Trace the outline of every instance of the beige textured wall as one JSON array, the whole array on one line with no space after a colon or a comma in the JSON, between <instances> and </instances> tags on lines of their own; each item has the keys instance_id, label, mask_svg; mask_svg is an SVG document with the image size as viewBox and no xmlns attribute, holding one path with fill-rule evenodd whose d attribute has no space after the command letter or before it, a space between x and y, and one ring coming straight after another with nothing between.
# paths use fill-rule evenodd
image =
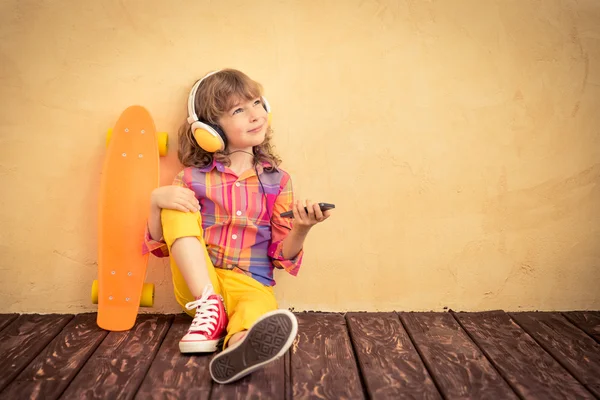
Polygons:
<instances>
[{"instance_id":1,"label":"beige textured wall","mask_svg":"<svg viewBox=\"0 0 600 400\"><path fill-rule=\"evenodd\" d=\"M600 2L593 0L571 1L448 0L444 1L350 0L326 1L171 1L163 0L81 1L1 0L0 13L0 312L79 312L95 310L89 299L90 283L96 276L96 211L105 133L126 106L141 103L152 112L159 130L168 130L175 145L176 129L184 117L187 92L194 80L212 68L237 67L263 83L275 113L276 145L294 179L297 196L337 203L336 215L313 231L306 244L306 259L297 279L279 272L276 290L281 306L304 310L454 310L600 309ZM157 305L151 312L176 312L167 262L152 259L147 279L157 284ZM162 183L168 184L178 168L174 148L162 164Z\"/></svg>"}]
</instances>

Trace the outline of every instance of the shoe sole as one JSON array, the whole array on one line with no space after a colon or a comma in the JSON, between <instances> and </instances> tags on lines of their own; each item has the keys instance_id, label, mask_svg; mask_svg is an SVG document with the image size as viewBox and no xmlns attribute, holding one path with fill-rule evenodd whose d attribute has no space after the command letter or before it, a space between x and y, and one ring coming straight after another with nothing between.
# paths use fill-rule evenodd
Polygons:
<instances>
[{"instance_id":1,"label":"shoe sole","mask_svg":"<svg viewBox=\"0 0 600 400\"><path fill-rule=\"evenodd\" d=\"M248 332L240 342L218 354L211 361L209 367L211 376L216 383L225 384L230 383L239 379L262 367L262 366L283 356L292 344L297 334L298 327L296 317L290 312L286 310L275 310L264 315L250 328Z\"/></svg>"},{"instance_id":2,"label":"shoe sole","mask_svg":"<svg viewBox=\"0 0 600 400\"><path fill-rule=\"evenodd\" d=\"M180 341L179 346L180 352L184 354L191 353L213 353L218 349L222 347L224 341L224 337L218 340L198 342L184 342Z\"/></svg>"}]
</instances>

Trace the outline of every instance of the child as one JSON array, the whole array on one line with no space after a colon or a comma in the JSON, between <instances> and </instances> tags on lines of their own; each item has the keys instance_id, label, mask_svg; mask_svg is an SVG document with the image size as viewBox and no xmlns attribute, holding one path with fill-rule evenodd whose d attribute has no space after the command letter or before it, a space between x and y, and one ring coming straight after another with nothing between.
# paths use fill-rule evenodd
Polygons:
<instances>
[{"instance_id":1,"label":"child","mask_svg":"<svg viewBox=\"0 0 600 400\"><path fill-rule=\"evenodd\" d=\"M312 226L329 218L330 211L322 212L317 204L294 202L290 176L279 167L280 162L271 145L270 108L262 93L262 86L238 70L227 69L208 74L193 86L188 101L188 119L179 132L179 160L186 168L175 177L174 185L158 188L152 194L145 249L158 256L170 256L176 301L194 318L190 328L179 344L181 353L214 352L222 341L224 350L213 358L210 364L211 377L218 383L229 383L282 356L291 345L297 333L297 322L293 313L278 308L273 291L273 268L283 269L295 276L301 264L304 241ZM293 210L294 219L280 217L281 212Z\"/></svg>"}]
</instances>

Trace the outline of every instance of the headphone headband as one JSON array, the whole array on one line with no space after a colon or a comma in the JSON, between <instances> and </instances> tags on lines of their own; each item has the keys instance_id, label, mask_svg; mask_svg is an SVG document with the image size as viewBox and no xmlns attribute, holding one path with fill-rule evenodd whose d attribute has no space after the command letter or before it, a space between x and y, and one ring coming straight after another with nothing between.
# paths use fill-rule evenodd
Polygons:
<instances>
[{"instance_id":1,"label":"headphone headband","mask_svg":"<svg viewBox=\"0 0 600 400\"><path fill-rule=\"evenodd\" d=\"M195 83L190 92L188 99L188 123L192 124L195 122L200 121L195 111L195 99L197 91L199 87L203 80L204 80L210 76L216 74L222 70L217 70L207 74L202 78Z\"/></svg>"}]
</instances>

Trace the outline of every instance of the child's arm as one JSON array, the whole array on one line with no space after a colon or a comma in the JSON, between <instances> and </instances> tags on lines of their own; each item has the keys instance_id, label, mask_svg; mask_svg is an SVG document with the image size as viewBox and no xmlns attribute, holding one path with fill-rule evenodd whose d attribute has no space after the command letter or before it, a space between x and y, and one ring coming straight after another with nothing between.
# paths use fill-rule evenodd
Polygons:
<instances>
[{"instance_id":1,"label":"child's arm","mask_svg":"<svg viewBox=\"0 0 600 400\"><path fill-rule=\"evenodd\" d=\"M199 208L199 204L193 191L187 188L183 182L184 171L181 171L174 179L173 185L158 188L154 190L151 196L151 204L145 237L142 249L142 254L151 253L158 257L166 257L170 255L168 247L163 239L163 233L161 217L161 209L171 209L180 210L186 212L196 212Z\"/></svg>"},{"instance_id":2,"label":"child's arm","mask_svg":"<svg viewBox=\"0 0 600 400\"><path fill-rule=\"evenodd\" d=\"M300 202L294 202L290 176L286 174L281 183L282 188L274 203L271 220L271 243L268 250L268 254L273 261L274 267L285 270L292 275L297 275L302 261L304 241L312 226L319 222L324 220L329 217L329 211L322 213L318 204L308 207L309 213L306 212ZM293 211L294 219L280 217L280 214L289 210Z\"/></svg>"},{"instance_id":3,"label":"child's arm","mask_svg":"<svg viewBox=\"0 0 600 400\"><path fill-rule=\"evenodd\" d=\"M160 207L156 206L151 202L151 207L148 220L148 228L150 239L154 240L159 241L163 240L163 235L161 221L161 211Z\"/></svg>"},{"instance_id":4,"label":"child's arm","mask_svg":"<svg viewBox=\"0 0 600 400\"><path fill-rule=\"evenodd\" d=\"M283 257L290 259L296 256L303 247L304 241L310 230L316 224L325 220L330 216L331 210L329 210L322 212L318 203L312 204L310 200L306 200L306 208L308 209L308 213L304 210L304 206L300 200L294 202L291 208L293 212L294 218L293 226L290 232L283 241Z\"/></svg>"}]
</instances>

